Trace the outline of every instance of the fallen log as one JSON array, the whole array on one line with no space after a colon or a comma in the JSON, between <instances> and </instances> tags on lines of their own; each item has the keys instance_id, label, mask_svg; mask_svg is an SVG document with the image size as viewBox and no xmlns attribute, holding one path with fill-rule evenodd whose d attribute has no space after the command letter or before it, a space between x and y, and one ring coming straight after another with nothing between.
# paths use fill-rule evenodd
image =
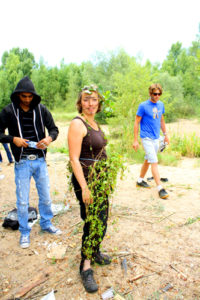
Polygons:
<instances>
[{"instance_id":1,"label":"fallen log","mask_svg":"<svg viewBox=\"0 0 200 300\"><path fill-rule=\"evenodd\" d=\"M37 275L25 282L23 286L18 289L15 294L15 298L19 298L25 295L26 294L35 287L46 281L49 277L50 274L53 270L53 268L48 268L48 269L44 271L45 270L40 271Z\"/></svg>"}]
</instances>

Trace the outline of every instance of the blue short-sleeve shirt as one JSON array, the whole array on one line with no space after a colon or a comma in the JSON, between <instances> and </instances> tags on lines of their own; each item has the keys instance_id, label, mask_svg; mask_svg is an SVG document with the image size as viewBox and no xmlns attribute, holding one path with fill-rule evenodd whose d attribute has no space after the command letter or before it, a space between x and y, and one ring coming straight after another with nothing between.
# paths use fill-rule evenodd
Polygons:
<instances>
[{"instance_id":1,"label":"blue short-sleeve shirt","mask_svg":"<svg viewBox=\"0 0 200 300\"><path fill-rule=\"evenodd\" d=\"M147 137L151 139L158 139L160 135L161 121L162 114L165 112L164 105L160 100L156 103L154 103L148 99L140 104L138 108L136 115L142 117L140 124L140 136L141 138L145 138Z\"/></svg>"}]
</instances>

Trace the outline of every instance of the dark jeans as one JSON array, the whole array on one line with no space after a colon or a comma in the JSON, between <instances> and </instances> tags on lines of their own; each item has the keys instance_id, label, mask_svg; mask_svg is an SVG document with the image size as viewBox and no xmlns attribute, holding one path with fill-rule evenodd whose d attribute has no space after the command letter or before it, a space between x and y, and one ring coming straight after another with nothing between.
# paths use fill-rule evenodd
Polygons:
<instances>
[{"instance_id":1,"label":"dark jeans","mask_svg":"<svg viewBox=\"0 0 200 300\"><path fill-rule=\"evenodd\" d=\"M94 213L98 217L101 222L102 226L102 232L99 236L97 232L93 237L93 239L96 239L94 243L91 244L95 245L91 247L92 255L92 257L96 257L94 256L98 253L100 246L100 245L105 235L107 227L108 214L109 208L109 202L107 196L98 207L98 204L97 207L96 205L97 209L90 210L90 215ZM73 173L72 178L72 182L76 196L79 201L80 207L80 212L81 217L85 222L86 216L86 208L84 203L82 199L82 191L80 186ZM84 249L85 242L90 233L91 222L86 222L84 223L82 240L82 246L81 251L82 261L86 259L87 259L87 256L84 252L85 247Z\"/></svg>"},{"instance_id":2,"label":"dark jeans","mask_svg":"<svg viewBox=\"0 0 200 300\"><path fill-rule=\"evenodd\" d=\"M13 161L12 157L8 144L4 143L2 143L3 146L6 152L9 162L12 163ZM0 162L2 162L2 157L0 152Z\"/></svg>"}]
</instances>

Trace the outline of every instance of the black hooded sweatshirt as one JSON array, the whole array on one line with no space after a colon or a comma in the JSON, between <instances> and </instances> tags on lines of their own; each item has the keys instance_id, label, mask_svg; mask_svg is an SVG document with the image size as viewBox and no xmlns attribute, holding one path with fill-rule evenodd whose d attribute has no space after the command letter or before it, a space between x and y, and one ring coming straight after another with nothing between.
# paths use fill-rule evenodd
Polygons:
<instances>
[{"instance_id":1,"label":"black hooded sweatshirt","mask_svg":"<svg viewBox=\"0 0 200 300\"><path fill-rule=\"evenodd\" d=\"M28 77L25 77L19 81L14 91L11 95L11 99L12 103L6 106L0 113L0 143L10 143L11 149L17 163L20 159L23 151L23 147L17 147L13 142L13 137L19 137L23 138L22 133L22 121L21 110L19 104L20 100L18 95L20 92L31 93L33 94L33 99L31 102L31 109L33 109L33 124L38 142L45 137L45 128L47 128L49 136L51 136L53 142L57 137L59 132L54 122L52 115L44 105L40 104L41 98L36 92L34 86L32 82ZM42 151L44 158L46 155L46 149ZM4 134L6 129L8 129L8 135Z\"/></svg>"}]
</instances>

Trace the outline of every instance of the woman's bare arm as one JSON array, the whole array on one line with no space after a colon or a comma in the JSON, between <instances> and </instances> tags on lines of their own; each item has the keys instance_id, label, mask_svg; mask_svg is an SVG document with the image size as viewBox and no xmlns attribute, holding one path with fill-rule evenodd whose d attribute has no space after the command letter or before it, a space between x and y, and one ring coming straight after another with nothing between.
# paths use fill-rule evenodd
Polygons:
<instances>
[{"instance_id":1,"label":"woman's bare arm","mask_svg":"<svg viewBox=\"0 0 200 300\"><path fill-rule=\"evenodd\" d=\"M79 160L81 151L82 142L84 137L87 133L87 129L81 121L77 119L76 119L71 122L68 132L68 142L69 152L70 162L75 176L82 190L82 194L83 200L84 203L88 204L92 203L91 194L88 188L86 180L84 176L82 167Z\"/></svg>"}]
</instances>

